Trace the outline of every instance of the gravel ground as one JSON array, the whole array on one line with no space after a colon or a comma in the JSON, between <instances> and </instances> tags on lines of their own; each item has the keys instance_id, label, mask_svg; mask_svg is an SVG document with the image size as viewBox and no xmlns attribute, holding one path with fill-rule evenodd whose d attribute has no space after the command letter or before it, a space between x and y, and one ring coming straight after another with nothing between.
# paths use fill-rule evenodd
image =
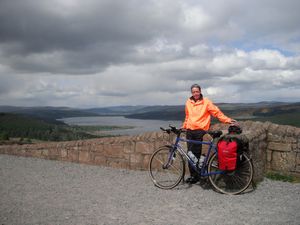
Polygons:
<instances>
[{"instance_id":1,"label":"gravel ground","mask_svg":"<svg viewBox=\"0 0 300 225\"><path fill-rule=\"evenodd\" d=\"M170 190L164 190L154 187L146 171L130 171L71 163L30 158L26 158L4 155L0 155L0 225L9 225L20 224L24 225L49 224L77 225L94 224L173 224L212 224L216 225L237 224L245 224L300 225L300 184L296 184L273 181L266 179L253 191L237 196L228 196L214 192L211 188L195 185L180 184L177 188Z\"/></svg>"}]
</instances>

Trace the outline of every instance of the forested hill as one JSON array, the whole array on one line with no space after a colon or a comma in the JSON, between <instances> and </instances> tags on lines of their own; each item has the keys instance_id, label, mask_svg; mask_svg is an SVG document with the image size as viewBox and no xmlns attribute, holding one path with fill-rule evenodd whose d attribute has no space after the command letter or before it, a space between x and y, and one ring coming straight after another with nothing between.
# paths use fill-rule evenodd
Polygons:
<instances>
[{"instance_id":1,"label":"forested hill","mask_svg":"<svg viewBox=\"0 0 300 225\"><path fill-rule=\"evenodd\" d=\"M43 120L32 117L27 115L23 115L8 113L0 113L0 140L7 140L11 137L15 137L30 139L35 139L47 141L57 141L76 140L81 139L94 138L98 136L79 131L76 129L67 125L50 123Z\"/></svg>"},{"instance_id":2,"label":"forested hill","mask_svg":"<svg viewBox=\"0 0 300 225\"><path fill-rule=\"evenodd\" d=\"M28 129L21 128L18 130L28 130L30 126L35 127L40 127L39 134L45 127L49 127L48 131L44 133L45 137L50 133L54 136L49 135L50 139L57 139L57 132L61 138L61 140L71 139L85 135L79 134L72 128L72 129L62 122L58 121L57 119L69 117L105 116L124 116L128 118L143 119L172 120L176 120L183 121L185 116L184 105L160 106L118 106L86 109L82 109L63 107L26 107L0 106L0 113L9 113L14 115L10 121L15 126L17 121L21 119L27 121L26 123L20 122L20 126L26 125ZM293 103L279 102L260 102L258 103L217 103L216 105L227 115L238 120L245 120L268 121L279 124L296 126L300 128L300 102ZM29 131L36 130L37 134L37 129L33 128ZM3 126L3 119L0 124ZM6 117L2 115L2 119Z\"/></svg>"},{"instance_id":3,"label":"forested hill","mask_svg":"<svg viewBox=\"0 0 300 225\"><path fill-rule=\"evenodd\" d=\"M216 104L225 114L229 116L238 120L247 120L268 121L280 124L286 125L290 125L300 127L300 102L294 103L272 102L262 102L258 103L243 103L245 104L237 103L222 103ZM127 118L146 119L173 120L183 120L185 116L184 107L183 105L179 106L162 106L146 107L134 114L126 115Z\"/></svg>"},{"instance_id":4,"label":"forested hill","mask_svg":"<svg viewBox=\"0 0 300 225\"><path fill-rule=\"evenodd\" d=\"M56 120L59 119L69 117L78 117L95 116L99 116L98 114L87 110L81 109L72 108L64 107L26 107L4 106L0 106L0 112L5 113L10 113L22 115L26 115L32 117L51 123L61 124L63 123Z\"/></svg>"}]
</instances>

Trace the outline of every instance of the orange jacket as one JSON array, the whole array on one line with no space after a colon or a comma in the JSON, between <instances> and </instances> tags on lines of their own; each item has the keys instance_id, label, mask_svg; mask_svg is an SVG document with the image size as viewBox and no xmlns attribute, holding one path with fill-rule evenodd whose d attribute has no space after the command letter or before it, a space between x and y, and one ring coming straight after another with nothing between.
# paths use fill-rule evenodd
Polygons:
<instances>
[{"instance_id":1,"label":"orange jacket","mask_svg":"<svg viewBox=\"0 0 300 225\"><path fill-rule=\"evenodd\" d=\"M224 123L230 123L232 119L228 117L223 114L219 108L212 103L209 99L205 98L203 98L195 102L192 98L189 98L186 103L185 109L185 113L186 115L185 120L183 124L183 128L193 130L197 130L199 129L204 130L208 130L210 126L211 115L219 119L218 120Z\"/></svg>"}]
</instances>

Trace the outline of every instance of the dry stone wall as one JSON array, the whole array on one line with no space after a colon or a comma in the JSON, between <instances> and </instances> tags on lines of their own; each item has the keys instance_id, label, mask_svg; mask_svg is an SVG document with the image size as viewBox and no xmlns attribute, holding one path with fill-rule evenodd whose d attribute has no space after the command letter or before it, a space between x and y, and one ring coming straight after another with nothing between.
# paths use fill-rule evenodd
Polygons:
<instances>
[{"instance_id":1,"label":"dry stone wall","mask_svg":"<svg viewBox=\"0 0 300 225\"><path fill-rule=\"evenodd\" d=\"M126 136L111 138L92 139L88 140L63 142L47 142L35 144L19 145L4 145L0 146L0 154L7 154L28 157L34 157L53 160L65 161L118 168L141 170L147 170L150 157L154 150L163 145L168 144L173 141L174 136L170 136L161 132L152 132L134 136ZM289 126L281 126L276 124L247 121L241 123L244 134L249 141L249 153L253 159L254 169L254 180L258 181L262 180L266 171L274 171L286 174L294 175L300 177L300 128ZM226 131L229 126L225 124L217 124L211 127L214 130L221 130Z\"/></svg>"},{"instance_id":2,"label":"dry stone wall","mask_svg":"<svg viewBox=\"0 0 300 225\"><path fill-rule=\"evenodd\" d=\"M247 122L240 122L243 129L243 132L249 141L249 154L251 155L255 169L254 174L256 180L261 180L267 171L278 172L282 174L300 177L300 128L291 126L274 124L269 122L262 123L262 122L245 121ZM212 127L212 129L226 129L226 125L222 124L217 124Z\"/></svg>"},{"instance_id":3,"label":"dry stone wall","mask_svg":"<svg viewBox=\"0 0 300 225\"><path fill-rule=\"evenodd\" d=\"M79 141L57 142L47 142L36 144L12 145L4 145L0 146L0 154L7 154L28 157L34 157L53 160L67 161L72 162L120 168L140 170L147 169L148 162L151 155L154 150L161 145L166 144L170 142L170 136L161 132L154 132L150 133L134 136L127 136L111 138L106 138L92 139Z\"/></svg>"}]
</instances>

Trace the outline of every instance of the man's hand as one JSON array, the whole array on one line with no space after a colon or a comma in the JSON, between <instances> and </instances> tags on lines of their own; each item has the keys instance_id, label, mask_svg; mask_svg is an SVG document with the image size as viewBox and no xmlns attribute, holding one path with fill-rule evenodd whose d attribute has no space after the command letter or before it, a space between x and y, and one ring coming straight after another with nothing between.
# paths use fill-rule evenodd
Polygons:
<instances>
[{"instance_id":1,"label":"man's hand","mask_svg":"<svg viewBox=\"0 0 300 225\"><path fill-rule=\"evenodd\" d=\"M181 129L180 127L181 132L186 132L187 130L187 129L182 127Z\"/></svg>"},{"instance_id":2,"label":"man's hand","mask_svg":"<svg viewBox=\"0 0 300 225\"><path fill-rule=\"evenodd\" d=\"M239 126L239 124L236 120L232 119L231 120L230 125L234 125Z\"/></svg>"}]
</instances>

